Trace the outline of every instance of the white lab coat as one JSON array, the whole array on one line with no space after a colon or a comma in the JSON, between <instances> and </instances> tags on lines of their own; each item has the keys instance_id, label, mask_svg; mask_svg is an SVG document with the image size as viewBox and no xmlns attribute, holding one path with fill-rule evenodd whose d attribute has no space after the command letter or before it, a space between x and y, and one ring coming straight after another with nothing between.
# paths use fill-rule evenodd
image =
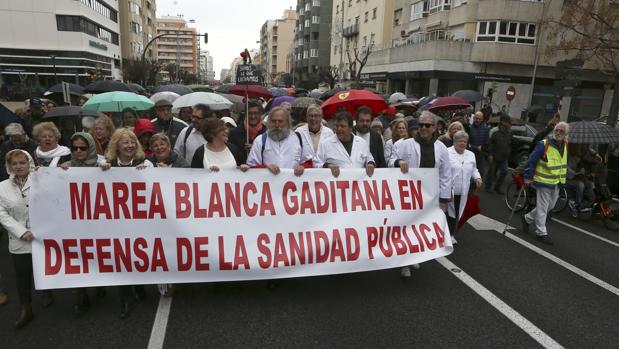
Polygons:
<instances>
[{"instance_id":1,"label":"white lab coat","mask_svg":"<svg viewBox=\"0 0 619 349\"><path fill-rule=\"evenodd\" d=\"M312 152L312 156L314 161L316 160L316 153L318 149L313 149L313 144L312 140L310 136L309 128L307 123L296 130L302 137L303 141L309 146ZM334 132L329 128L321 124L321 131L320 136L319 145L329 138L334 135Z\"/></svg>"},{"instance_id":2,"label":"white lab coat","mask_svg":"<svg viewBox=\"0 0 619 349\"><path fill-rule=\"evenodd\" d=\"M30 254L32 250L30 241L20 239L29 229L29 198L31 183L30 176L22 189L15 184L12 178L0 182L0 224L8 231L9 243L9 252L13 254Z\"/></svg>"},{"instance_id":3,"label":"white lab coat","mask_svg":"<svg viewBox=\"0 0 619 349\"><path fill-rule=\"evenodd\" d=\"M300 143L299 138L295 132L291 130L289 136L280 142L273 141L269 136L265 136L266 142L264 153L262 153L262 149L263 139L262 134L255 138L246 163L250 166L261 166L276 165L283 169L293 169L297 166L306 162L312 159L312 152L311 147Z\"/></svg>"},{"instance_id":4,"label":"white lab coat","mask_svg":"<svg viewBox=\"0 0 619 349\"><path fill-rule=\"evenodd\" d=\"M452 179L454 179L459 175L460 182L461 187L459 211L459 217L457 217L458 222L464 210L467 201L471 180L481 179L481 176L476 166L476 159L474 153L465 149L462 157L458 154L454 147L447 148L450 159ZM450 217L455 218L455 211L454 200L448 204L448 213ZM453 187L457 184L454 182Z\"/></svg>"},{"instance_id":5,"label":"white lab coat","mask_svg":"<svg viewBox=\"0 0 619 349\"><path fill-rule=\"evenodd\" d=\"M350 156L335 134L320 143L316 155L316 159L313 164L315 168L321 168L325 163L334 164L342 168L365 168L366 164L374 159L370 152L368 143L358 136L353 135L353 143Z\"/></svg>"},{"instance_id":6,"label":"white lab coat","mask_svg":"<svg viewBox=\"0 0 619 349\"><path fill-rule=\"evenodd\" d=\"M207 143L205 139L200 131L192 127L192 130L185 143L186 133L189 128L189 126L181 130L176 140L176 144L174 146L174 151L181 156L189 161L190 163L196 150L200 147Z\"/></svg>"},{"instance_id":7,"label":"white lab coat","mask_svg":"<svg viewBox=\"0 0 619 349\"><path fill-rule=\"evenodd\" d=\"M448 199L452 197L452 188L451 165L447 149L443 143L438 140L434 142L435 168L439 168L439 197L443 199ZM410 168L419 168L420 164L420 146L418 142L412 138L399 140L394 144L391 157L388 161L388 167L394 167L395 160L403 160L408 162Z\"/></svg>"}]
</instances>

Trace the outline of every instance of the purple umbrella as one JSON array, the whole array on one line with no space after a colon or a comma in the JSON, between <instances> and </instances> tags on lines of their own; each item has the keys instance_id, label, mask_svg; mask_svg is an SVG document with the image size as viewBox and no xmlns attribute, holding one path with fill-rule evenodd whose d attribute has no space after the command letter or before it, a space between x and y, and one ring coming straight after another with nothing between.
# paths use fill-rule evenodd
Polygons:
<instances>
[{"instance_id":1,"label":"purple umbrella","mask_svg":"<svg viewBox=\"0 0 619 349\"><path fill-rule=\"evenodd\" d=\"M269 101L266 107L266 110L270 110L286 102L291 103L295 100L295 97L291 96L281 96L273 98Z\"/></svg>"}]
</instances>

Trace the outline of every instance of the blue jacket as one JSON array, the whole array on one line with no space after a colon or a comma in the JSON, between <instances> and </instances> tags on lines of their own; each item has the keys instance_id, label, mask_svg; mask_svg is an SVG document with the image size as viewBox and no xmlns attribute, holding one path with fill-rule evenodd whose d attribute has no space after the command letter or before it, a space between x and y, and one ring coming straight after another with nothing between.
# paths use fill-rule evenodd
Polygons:
<instances>
[{"instance_id":1,"label":"blue jacket","mask_svg":"<svg viewBox=\"0 0 619 349\"><path fill-rule=\"evenodd\" d=\"M544 140L540 140L536 145L533 151L529 156L526 167L524 173L524 177L526 180L530 180L533 178L535 169L539 160L544 156L545 147ZM546 139L549 143L551 147L553 147L557 149L562 156L564 149L563 143L559 144L551 137L547 137ZM534 182L533 186L552 188L557 186L543 183Z\"/></svg>"},{"instance_id":2,"label":"blue jacket","mask_svg":"<svg viewBox=\"0 0 619 349\"><path fill-rule=\"evenodd\" d=\"M477 126L473 123L470 127L470 138L469 142L471 146L487 145L489 140L489 129L485 123L483 123Z\"/></svg>"}]
</instances>

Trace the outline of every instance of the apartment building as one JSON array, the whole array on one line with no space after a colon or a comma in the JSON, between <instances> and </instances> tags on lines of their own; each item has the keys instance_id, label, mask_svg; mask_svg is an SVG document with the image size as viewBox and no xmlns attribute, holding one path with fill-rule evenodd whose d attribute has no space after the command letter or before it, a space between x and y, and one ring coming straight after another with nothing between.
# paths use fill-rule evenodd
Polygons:
<instances>
[{"instance_id":1,"label":"apartment building","mask_svg":"<svg viewBox=\"0 0 619 349\"><path fill-rule=\"evenodd\" d=\"M540 23L552 16L559 18L564 1L514 0L394 0L391 46L372 53L364 70L363 78L385 93L401 91L411 95L448 95L460 89L473 89L492 96L493 107L496 111L504 105L513 116L518 116L528 105L534 105L544 110L542 118L549 117L561 106L562 118L568 120L577 117L586 121L609 112L612 92L605 83L607 79L589 62L584 66L589 69L578 96L557 98L554 87L556 62L566 58L558 52L550 56L546 54L548 39L540 30ZM516 91L513 100L509 101L506 93L509 88ZM534 86L531 78L536 70Z\"/></svg>"},{"instance_id":2,"label":"apartment building","mask_svg":"<svg viewBox=\"0 0 619 349\"><path fill-rule=\"evenodd\" d=\"M85 85L90 82L92 76L101 76L108 79L120 79L121 51L119 37L119 11L117 2L97 0L56 0L36 1L2 0L0 6L0 81L3 98L17 88L28 91L20 93L29 96L33 91L39 93L57 82L64 81Z\"/></svg>"},{"instance_id":3,"label":"apartment building","mask_svg":"<svg viewBox=\"0 0 619 349\"><path fill-rule=\"evenodd\" d=\"M340 72L344 72L344 79L350 79L349 62L350 53L350 64L355 61L354 51L355 47L360 56L369 54L373 51L380 50L391 45L393 14L394 16L394 0L335 0L332 12L332 39L330 65L339 67Z\"/></svg>"},{"instance_id":4,"label":"apartment building","mask_svg":"<svg viewBox=\"0 0 619 349\"><path fill-rule=\"evenodd\" d=\"M293 45L294 39L297 16L296 11L292 9L285 10L282 19L268 20L262 25L260 36L260 58L259 62L263 67L266 72L266 83L271 83L276 82L281 74L289 72L286 62L288 53Z\"/></svg>"},{"instance_id":5,"label":"apartment building","mask_svg":"<svg viewBox=\"0 0 619 349\"><path fill-rule=\"evenodd\" d=\"M188 22L181 16L165 16L167 17L157 18L157 35L164 34L173 34L173 36L164 37L157 39L157 60L165 65L171 63L177 64L181 70L185 70L194 74L198 74L198 52L199 48L198 41L201 38L194 35L198 34L197 30L188 26Z\"/></svg>"},{"instance_id":6,"label":"apartment building","mask_svg":"<svg viewBox=\"0 0 619 349\"><path fill-rule=\"evenodd\" d=\"M294 76L296 82L309 80L310 76L314 76L321 68L328 68L330 65L331 47L331 32L333 0L298 0L296 11L298 16L295 35L293 64Z\"/></svg>"},{"instance_id":7,"label":"apartment building","mask_svg":"<svg viewBox=\"0 0 619 349\"><path fill-rule=\"evenodd\" d=\"M142 54L148 43L152 39L156 36L156 0L131 0L127 1L118 1L119 10L120 28L121 50L123 59L132 59L137 60L141 59ZM153 42L147 49L145 57L152 61L157 60L156 46Z\"/></svg>"}]
</instances>

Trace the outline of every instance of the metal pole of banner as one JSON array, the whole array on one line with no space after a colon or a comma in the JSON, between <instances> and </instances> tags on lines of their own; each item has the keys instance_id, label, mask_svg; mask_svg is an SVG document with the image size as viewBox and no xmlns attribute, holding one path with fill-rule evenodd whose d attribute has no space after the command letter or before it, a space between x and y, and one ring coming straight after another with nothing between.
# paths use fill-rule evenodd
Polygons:
<instances>
[{"instance_id":1,"label":"metal pole of banner","mask_svg":"<svg viewBox=\"0 0 619 349\"><path fill-rule=\"evenodd\" d=\"M250 144L249 141L249 131L248 129L249 127L248 103L249 102L248 95L248 87L249 86L245 85L245 110L245 121L244 121L246 124L246 144ZM249 152L249 149L246 149L247 152Z\"/></svg>"}]
</instances>

